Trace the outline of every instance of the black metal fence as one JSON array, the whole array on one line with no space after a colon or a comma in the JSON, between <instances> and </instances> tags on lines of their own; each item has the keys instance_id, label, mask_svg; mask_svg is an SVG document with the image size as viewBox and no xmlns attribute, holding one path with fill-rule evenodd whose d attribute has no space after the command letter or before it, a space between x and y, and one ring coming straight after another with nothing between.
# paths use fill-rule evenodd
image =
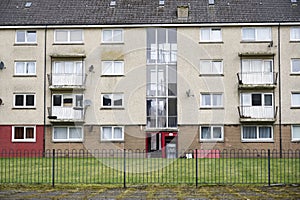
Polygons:
<instances>
[{"instance_id":1,"label":"black metal fence","mask_svg":"<svg viewBox=\"0 0 300 200\"><path fill-rule=\"evenodd\" d=\"M215 150L196 150L184 151L179 154L181 158L151 158L149 153L140 150L48 150L44 152L36 151L4 151L0 152L0 184L10 183L33 184L65 184L119 184L125 187L128 185L175 184L203 185L216 184L263 184L267 185L276 184L300 184L300 150L289 150L280 152L275 150L238 150L234 149L228 150Z\"/></svg>"}]
</instances>

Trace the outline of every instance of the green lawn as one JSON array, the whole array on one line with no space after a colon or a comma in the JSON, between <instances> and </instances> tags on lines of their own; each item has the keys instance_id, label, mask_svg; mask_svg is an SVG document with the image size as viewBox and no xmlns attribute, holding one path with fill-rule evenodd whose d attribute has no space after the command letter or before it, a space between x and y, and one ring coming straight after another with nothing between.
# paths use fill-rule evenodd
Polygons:
<instances>
[{"instance_id":1,"label":"green lawn","mask_svg":"<svg viewBox=\"0 0 300 200\"><path fill-rule=\"evenodd\" d=\"M0 183L41 183L52 184L52 172L55 171L55 183L60 183L77 184L81 183L90 184L123 184L125 175L126 180L126 184L147 184L151 183L160 184L196 184L196 176L198 184L268 184L268 174L270 174L270 184L283 183L287 184L292 183L300 183L300 159L294 158L274 158L270 159L270 172L268 171L268 160L265 158L227 158L211 159L207 158L195 159L173 159L151 158L127 158L124 163L124 158L97 158L93 157L79 158L69 158L55 158L54 169L53 168L53 158L0 158ZM195 175L198 170L198 176Z\"/></svg>"}]
</instances>

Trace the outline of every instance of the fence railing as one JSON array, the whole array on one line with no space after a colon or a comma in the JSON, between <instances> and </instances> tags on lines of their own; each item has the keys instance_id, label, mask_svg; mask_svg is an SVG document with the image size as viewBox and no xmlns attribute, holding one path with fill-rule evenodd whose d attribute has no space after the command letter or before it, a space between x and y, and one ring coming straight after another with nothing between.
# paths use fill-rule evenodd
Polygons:
<instances>
[{"instance_id":1,"label":"fence railing","mask_svg":"<svg viewBox=\"0 0 300 200\"><path fill-rule=\"evenodd\" d=\"M280 152L275 150L238 150L234 149L226 150L215 150L192 150L179 152L180 158L166 159L168 158L148 158L146 151L140 150L48 150L44 152L36 151L6 151L4 150L0 152L0 184L10 183L27 184L37 183L42 184L78 184L119 184L124 186L131 185L170 184L190 184L194 185L221 184L264 184L268 185L275 184L300 184L300 150L289 150Z\"/></svg>"}]
</instances>

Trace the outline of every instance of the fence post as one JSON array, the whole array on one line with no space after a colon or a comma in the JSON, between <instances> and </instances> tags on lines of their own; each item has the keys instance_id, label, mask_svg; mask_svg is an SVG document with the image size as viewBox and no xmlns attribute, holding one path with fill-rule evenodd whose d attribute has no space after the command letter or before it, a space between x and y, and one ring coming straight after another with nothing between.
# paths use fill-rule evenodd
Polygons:
<instances>
[{"instance_id":1,"label":"fence post","mask_svg":"<svg viewBox=\"0 0 300 200\"><path fill-rule=\"evenodd\" d=\"M123 187L126 188L126 149L124 149L124 168L123 171L124 169L123 175L124 173L124 180Z\"/></svg>"},{"instance_id":2,"label":"fence post","mask_svg":"<svg viewBox=\"0 0 300 200\"><path fill-rule=\"evenodd\" d=\"M196 163L195 161L196 165L196 187L198 187L198 154L197 156L198 152L197 149L195 149L196 153L195 152L195 157L196 161L195 159Z\"/></svg>"},{"instance_id":3,"label":"fence post","mask_svg":"<svg viewBox=\"0 0 300 200\"><path fill-rule=\"evenodd\" d=\"M52 156L52 186L54 189L55 185L55 149L53 149Z\"/></svg>"},{"instance_id":4,"label":"fence post","mask_svg":"<svg viewBox=\"0 0 300 200\"><path fill-rule=\"evenodd\" d=\"M271 169L270 162L270 149L268 149L268 186L272 185L271 184L271 176L270 178L271 174L271 170L270 167Z\"/></svg>"}]
</instances>

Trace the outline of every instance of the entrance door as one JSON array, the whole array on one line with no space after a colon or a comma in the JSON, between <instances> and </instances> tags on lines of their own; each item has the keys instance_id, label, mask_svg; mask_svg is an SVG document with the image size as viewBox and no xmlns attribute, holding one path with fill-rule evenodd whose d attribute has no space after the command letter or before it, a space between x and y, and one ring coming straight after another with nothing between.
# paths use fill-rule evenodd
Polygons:
<instances>
[{"instance_id":1,"label":"entrance door","mask_svg":"<svg viewBox=\"0 0 300 200\"><path fill-rule=\"evenodd\" d=\"M146 144L147 154L148 158L177 158L177 133L175 132L158 132L154 133L147 133Z\"/></svg>"}]
</instances>

